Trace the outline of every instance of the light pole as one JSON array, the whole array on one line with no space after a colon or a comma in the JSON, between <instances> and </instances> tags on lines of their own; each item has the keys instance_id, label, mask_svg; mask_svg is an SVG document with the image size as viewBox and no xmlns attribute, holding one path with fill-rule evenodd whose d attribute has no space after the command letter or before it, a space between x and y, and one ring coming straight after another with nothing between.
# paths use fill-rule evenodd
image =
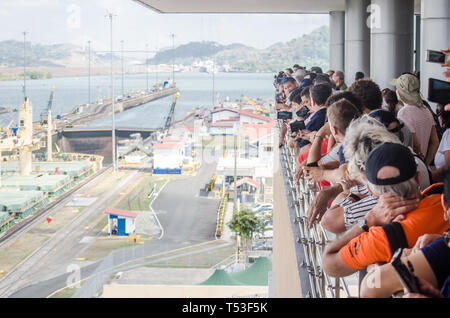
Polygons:
<instances>
[{"instance_id":1,"label":"light pole","mask_svg":"<svg viewBox=\"0 0 450 318\"><path fill-rule=\"evenodd\" d=\"M156 61L156 59L154 59L155 61L155 75L156 85L158 88L158 65ZM157 45L155 48L155 53L156 51L155 56L156 56L158 49Z\"/></svg>"},{"instance_id":2,"label":"light pole","mask_svg":"<svg viewBox=\"0 0 450 318\"><path fill-rule=\"evenodd\" d=\"M214 108L215 102L215 60L213 56L213 60L212 75L212 105Z\"/></svg>"},{"instance_id":3,"label":"light pole","mask_svg":"<svg viewBox=\"0 0 450 318\"><path fill-rule=\"evenodd\" d=\"M112 154L113 172L116 172L117 167L116 166L116 148L115 143L116 145L115 138L116 140L115 133L115 107L114 86L113 65L113 15L112 13L108 13L107 17L108 16L110 20L110 42L111 48L110 46L111 62L111 90L112 112Z\"/></svg>"},{"instance_id":4,"label":"light pole","mask_svg":"<svg viewBox=\"0 0 450 318\"><path fill-rule=\"evenodd\" d=\"M121 60L122 72L122 76L121 80L122 80L121 84L122 88L121 86L122 101L124 98L124 40L121 40Z\"/></svg>"},{"instance_id":5,"label":"light pole","mask_svg":"<svg viewBox=\"0 0 450 318\"><path fill-rule=\"evenodd\" d=\"M146 79L147 95L149 91L148 76L148 42L145 46L146 58Z\"/></svg>"},{"instance_id":6,"label":"light pole","mask_svg":"<svg viewBox=\"0 0 450 318\"><path fill-rule=\"evenodd\" d=\"M25 31L23 32L24 40L24 73L23 78L24 82L23 87L24 96L24 100L26 100L27 96L26 91L26 36L27 32Z\"/></svg>"},{"instance_id":7,"label":"light pole","mask_svg":"<svg viewBox=\"0 0 450 318\"><path fill-rule=\"evenodd\" d=\"M174 42L175 34L172 33L171 35L172 39L172 80L174 87L175 85L174 68L174 59L175 55L174 46Z\"/></svg>"},{"instance_id":8,"label":"light pole","mask_svg":"<svg viewBox=\"0 0 450 318\"><path fill-rule=\"evenodd\" d=\"M88 44L88 108L90 107L91 103L91 42L89 39Z\"/></svg>"}]
</instances>

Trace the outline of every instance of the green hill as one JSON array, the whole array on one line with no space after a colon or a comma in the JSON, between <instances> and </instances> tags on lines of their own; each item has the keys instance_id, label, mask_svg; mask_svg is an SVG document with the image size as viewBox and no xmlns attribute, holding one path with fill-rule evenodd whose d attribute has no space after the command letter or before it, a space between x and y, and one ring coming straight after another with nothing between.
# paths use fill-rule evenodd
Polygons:
<instances>
[{"instance_id":1,"label":"green hill","mask_svg":"<svg viewBox=\"0 0 450 318\"><path fill-rule=\"evenodd\" d=\"M195 61L214 57L217 65L229 65L235 69L245 71L266 71L275 72L297 63L298 64L309 67L314 66L319 66L324 69L328 68L329 62L329 30L327 26L322 26L309 33L285 43L277 43L265 49L260 50L240 44L233 44L226 46L213 42L191 42L173 49L168 49L157 53L154 58L148 60L150 64L158 63L171 64L173 57L176 64L190 65Z\"/></svg>"},{"instance_id":2,"label":"green hill","mask_svg":"<svg viewBox=\"0 0 450 318\"><path fill-rule=\"evenodd\" d=\"M171 64L173 58L176 64L191 65L195 62L214 58L216 66L225 66L234 71L261 72L276 72L296 63L308 67L319 66L327 70L329 57L329 30L327 26L323 26L307 34L284 43L277 43L265 49L257 49L238 43L224 45L210 41L192 42L178 46L174 49L168 49L158 52L153 58L149 59L149 64ZM27 66L32 67L44 66L49 68L56 67L71 68L86 67L88 54L87 49L71 44L59 44L45 45L26 42ZM0 67L23 67L23 42L10 40L0 42ZM110 54L92 54L91 60L97 67L109 65ZM114 55L115 60L120 62L120 56Z\"/></svg>"}]
</instances>

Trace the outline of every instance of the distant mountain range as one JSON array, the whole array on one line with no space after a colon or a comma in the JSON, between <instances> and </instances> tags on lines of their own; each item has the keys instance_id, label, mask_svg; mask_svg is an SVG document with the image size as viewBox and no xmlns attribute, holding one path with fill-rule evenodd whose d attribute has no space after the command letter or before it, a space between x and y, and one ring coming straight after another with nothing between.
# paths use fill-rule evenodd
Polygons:
<instances>
[{"instance_id":1,"label":"distant mountain range","mask_svg":"<svg viewBox=\"0 0 450 318\"><path fill-rule=\"evenodd\" d=\"M199 59L214 58L216 64L221 65L227 64L236 69L248 71L266 71L275 72L296 64L308 67L315 66L319 66L323 68L328 68L329 62L329 30L327 26L321 26L310 33L284 43L277 43L265 49L257 49L238 43L225 46L214 42L192 42L178 47L173 50L169 49L159 52L154 58L148 60L150 64L158 63L171 64L173 56L176 64L188 65Z\"/></svg>"},{"instance_id":2,"label":"distant mountain range","mask_svg":"<svg viewBox=\"0 0 450 318\"><path fill-rule=\"evenodd\" d=\"M297 63L306 67L319 66L326 69L329 63L329 30L327 26L322 26L308 34L284 43L277 43L265 49L258 49L238 43L224 45L214 42L192 42L179 46L174 49L167 49L159 52L152 58L148 60L149 64L171 64L173 58L175 64L190 65L203 60L214 59L216 65L229 65L234 71L275 72ZM28 42L26 47L27 63L29 67L86 67L88 53L87 49L71 44L56 44L52 45L32 44ZM0 67L23 67L23 42L9 40L0 42ZM110 54L92 54L91 58L95 65L108 65L110 58ZM115 60L121 57L115 56Z\"/></svg>"}]
</instances>

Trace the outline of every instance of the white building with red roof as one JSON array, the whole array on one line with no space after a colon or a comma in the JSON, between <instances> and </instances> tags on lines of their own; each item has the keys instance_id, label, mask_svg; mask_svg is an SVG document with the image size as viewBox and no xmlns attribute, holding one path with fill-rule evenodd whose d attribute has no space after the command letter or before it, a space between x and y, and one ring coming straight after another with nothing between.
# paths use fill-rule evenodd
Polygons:
<instances>
[{"instance_id":1,"label":"white building with red roof","mask_svg":"<svg viewBox=\"0 0 450 318\"><path fill-rule=\"evenodd\" d=\"M192 139L188 137L184 136L166 136L162 138L162 143L166 143L171 144L173 143L178 144L182 144L184 147L184 156L187 157L192 157Z\"/></svg>"},{"instance_id":2,"label":"white building with red roof","mask_svg":"<svg viewBox=\"0 0 450 318\"><path fill-rule=\"evenodd\" d=\"M153 174L181 174L184 154L185 148L184 144L180 143L163 143L159 144L153 144Z\"/></svg>"},{"instance_id":3,"label":"white building with red roof","mask_svg":"<svg viewBox=\"0 0 450 318\"><path fill-rule=\"evenodd\" d=\"M210 135L214 136L221 135L234 135L233 127L235 123L244 124L264 124L269 123L272 121L269 117L262 115L258 114L251 110L241 110L233 108L218 108L211 110L211 123L209 126L209 131Z\"/></svg>"}]
</instances>

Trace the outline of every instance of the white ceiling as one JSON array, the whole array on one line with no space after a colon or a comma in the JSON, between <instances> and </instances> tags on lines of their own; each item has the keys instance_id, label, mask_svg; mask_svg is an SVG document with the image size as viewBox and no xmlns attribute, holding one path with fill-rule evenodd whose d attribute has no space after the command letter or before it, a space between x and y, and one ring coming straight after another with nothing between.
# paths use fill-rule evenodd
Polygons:
<instances>
[{"instance_id":1,"label":"white ceiling","mask_svg":"<svg viewBox=\"0 0 450 318\"><path fill-rule=\"evenodd\" d=\"M159 13L280 13L290 13L294 14L303 13L327 13L331 11L340 11L345 10L345 0L133 0Z\"/></svg>"},{"instance_id":2,"label":"white ceiling","mask_svg":"<svg viewBox=\"0 0 450 318\"><path fill-rule=\"evenodd\" d=\"M159 13L280 13L290 14L307 13L328 13L331 11L341 11L345 10L345 0L133 0ZM420 4L421 0L414 0L415 4L415 13L420 15Z\"/></svg>"}]
</instances>

